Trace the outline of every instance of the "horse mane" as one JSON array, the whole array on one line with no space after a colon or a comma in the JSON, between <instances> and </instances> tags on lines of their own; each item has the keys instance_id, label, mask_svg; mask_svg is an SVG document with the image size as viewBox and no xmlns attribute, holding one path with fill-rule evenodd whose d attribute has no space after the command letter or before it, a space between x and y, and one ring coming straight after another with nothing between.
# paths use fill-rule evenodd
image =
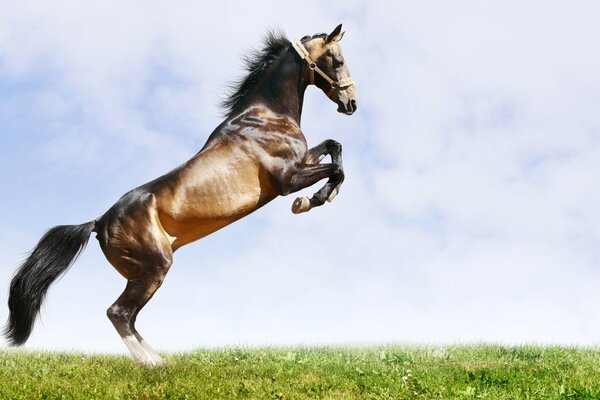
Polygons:
<instances>
[{"instance_id":1,"label":"horse mane","mask_svg":"<svg viewBox=\"0 0 600 400\"><path fill-rule=\"evenodd\" d=\"M236 108L240 105L256 83L260 81L264 73L270 65L282 55L284 51L291 46L291 42L286 38L284 33L280 30L272 29L265 34L263 40L263 46L261 50L251 50L242 57L247 72L246 76L229 85L230 92L220 103L221 107L225 110L225 115L230 116ZM305 36L300 40L304 42L316 37L326 37L326 34L318 34L311 36Z\"/></svg>"}]
</instances>

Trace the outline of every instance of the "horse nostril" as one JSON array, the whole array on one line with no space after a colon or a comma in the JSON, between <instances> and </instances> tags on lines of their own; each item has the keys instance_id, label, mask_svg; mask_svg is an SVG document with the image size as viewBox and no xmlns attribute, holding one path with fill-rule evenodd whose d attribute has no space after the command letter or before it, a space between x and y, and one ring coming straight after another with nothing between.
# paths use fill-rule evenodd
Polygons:
<instances>
[{"instance_id":1,"label":"horse nostril","mask_svg":"<svg viewBox=\"0 0 600 400\"><path fill-rule=\"evenodd\" d=\"M350 102L352 110L354 113L357 109L357 105L355 100L353 98Z\"/></svg>"}]
</instances>

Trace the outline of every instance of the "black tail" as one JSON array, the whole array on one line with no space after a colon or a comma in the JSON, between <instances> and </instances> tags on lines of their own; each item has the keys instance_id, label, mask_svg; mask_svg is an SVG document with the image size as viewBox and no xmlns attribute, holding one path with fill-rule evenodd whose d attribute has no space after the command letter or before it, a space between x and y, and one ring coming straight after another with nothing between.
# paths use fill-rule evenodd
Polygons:
<instances>
[{"instance_id":1,"label":"black tail","mask_svg":"<svg viewBox=\"0 0 600 400\"><path fill-rule=\"evenodd\" d=\"M84 224L57 226L46 232L29 256L22 264L14 275L10 286L8 303L9 311L9 316L7 324L4 330L4 334L12 345L23 345L30 335L36 318L49 286L66 271L85 247L94 228L96 222L92 221Z\"/></svg>"}]
</instances>

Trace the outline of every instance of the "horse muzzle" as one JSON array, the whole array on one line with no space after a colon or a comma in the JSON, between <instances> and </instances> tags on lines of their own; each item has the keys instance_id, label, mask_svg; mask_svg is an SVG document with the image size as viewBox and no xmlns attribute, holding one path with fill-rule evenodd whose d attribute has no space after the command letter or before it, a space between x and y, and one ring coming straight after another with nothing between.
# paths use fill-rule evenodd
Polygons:
<instances>
[{"instance_id":1,"label":"horse muzzle","mask_svg":"<svg viewBox=\"0 0 600 400\"><path fill-rule=\"evenodd\" d=\"M357 103L356 99L352 98L344 102L340 100L337 102L338 106L337 112L345 114L348 115L352 115L357 109Z\"/></svg>"}]
</instances>

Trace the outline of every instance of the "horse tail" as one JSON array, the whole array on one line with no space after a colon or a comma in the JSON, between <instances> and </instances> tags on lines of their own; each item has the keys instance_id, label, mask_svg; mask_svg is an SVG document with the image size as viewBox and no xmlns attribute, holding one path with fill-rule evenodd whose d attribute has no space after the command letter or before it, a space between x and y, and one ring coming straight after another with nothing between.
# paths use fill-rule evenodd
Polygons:
<instances>
[{"instance_id":1,"label":"horse tail","mask_svg":"<svg viewBox=\"0 0 600 400\"><path fill-rule=\"evenodd\" d=\"M9 311L8 321L3 333L11 345L22 345L30 336L37 316L48 289L55 280L65 273L85 247L95 226L95 220L79 225L65 225L53 227L45 233L28 257L20 266L16 272L10 284L8 303Z\"/></svg>"}]
</instances>

